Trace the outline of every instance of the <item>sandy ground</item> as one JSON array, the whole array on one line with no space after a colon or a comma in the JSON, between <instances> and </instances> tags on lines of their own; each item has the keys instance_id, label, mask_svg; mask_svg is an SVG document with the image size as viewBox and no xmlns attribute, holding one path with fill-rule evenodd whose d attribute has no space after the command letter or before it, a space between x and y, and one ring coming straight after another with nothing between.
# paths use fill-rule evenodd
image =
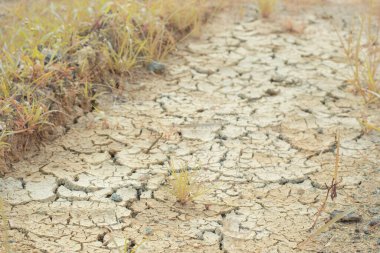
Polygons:
<instances>
[{"instance_id":1,"label":"sandy ground","mask_svg":"<svg viewBox=\"0 0 380 253\"><path fill-rule=\"evenodd\" d=\"M266 21L258 20L253 7L248 5L246 14L238 18L226 12L208 26L201 38L181 45L179 51L167 61L168 68L165 76L149 77L137 83L130 83L124 97L108 97L100 107L103 111L80 117L77 123L69 126L67 134L44 146L39 153L28 154L28 160L13 165L13 170L0 180L0 191L7 204L5 212L9 219L9 243L16 252L118 252L116 248L130 241L130 246L141 244L136 252L225 252L379 252L380 192L380 133L364 134L356 118L366 114L374 122L379 122L378 107L366 108L359 97L347 91L346 81L349 69L344 63L340 43L332 25L352 16L356 8L340 7L319 8L313 7L300 11L295 19L306 28L302 34L290 34L284 30L279 20ZM339 222L300 249L298 244L308 238L315 215L326 193L325 183L331 183L336 148L334 138L337 128L341 133L341 167L339 173L338 198L328 204L317 225L319 227L328 220L332 211L354 209L353 222ZM167 165L170 157L187 162L194 171L194 180L208 191L195 201L184 206L176 203L167 186L169 176ZM164 135L150 151L146 152L162 133Z\"/></svg>"}]
</instances>

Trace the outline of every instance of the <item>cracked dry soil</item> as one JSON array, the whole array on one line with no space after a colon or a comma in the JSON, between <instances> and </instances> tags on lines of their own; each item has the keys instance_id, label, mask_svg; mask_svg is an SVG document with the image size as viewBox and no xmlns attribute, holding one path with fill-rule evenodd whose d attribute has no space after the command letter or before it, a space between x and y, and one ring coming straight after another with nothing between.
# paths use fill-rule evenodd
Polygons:
<instances>
[{"instance_id":1,"label":"cracked dry soil","mask_svg":"<svg viewBox=\"0 0 380 253\"><path fill-rule=\"evenodd\" d=\"M13 165L12 171L0 180L1 193L7 204L5 212L8 216L10 244L17 252L116 252L117 247L129 243L130 248L143 242L136 252L379 252L379 226L368 225L380 219L379 152L380 138L378 133L363 134L357 119L365 109L372 116L371 121L379 120L378 111L364 108L361 98L346 91L345 82L349 69L344 63L339 41L334 31L332 23L350 16L355 8L346 7L344 13L337 11L343 8L335 5L328 8L312 7L296 17L307 22L304 34L296 35L285 32L277 22L257 20L250 12L235 23L228 12L221 15L210 25L200 40L186 42L177 54L171 57L165 77L149 77L136 84L128 84L125 101L114 100L103 103L103 113L90 113L79 118L77 123L70 126L66 134L43 147L39 153L29 154L29 159ZM356 214L363 218L358 222L338 223L301 249L296 246L309 236L314 217L326 193L325 183L330 183L335 156L334 134L339 127L341 134L341 165L338 195L334 203L330 202L317 225L318 227L328 220L330 212L354 207ZM196 169L196 180L210 190L194 202L183 206L176 203L167 186L169 157L189 162L190 167ZM146 153L162 132L163 137Z\"/></svg>"}]
</instances>

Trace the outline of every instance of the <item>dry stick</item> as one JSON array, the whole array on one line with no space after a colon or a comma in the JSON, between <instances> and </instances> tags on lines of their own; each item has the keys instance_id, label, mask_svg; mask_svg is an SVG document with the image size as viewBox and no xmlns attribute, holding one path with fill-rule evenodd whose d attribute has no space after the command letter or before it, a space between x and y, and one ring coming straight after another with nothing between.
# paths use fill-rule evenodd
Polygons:
<instances>
[{"instance_id":1,"label":"dry stick","mask_svg":"<svg viewBox=\"0 0 380 253\"><path fill-rule=\"evenodd\" d=\"M335 137L336 143L336 148L335 167L331 185L329 186L326 185L327 189L327 193L325 198L320 208L317 213L317 216L313 224L311 229L313 229L319 217L324 210L327 204L328 197L330 194L331 199L334 200L337 196L337 186L340 182L337 181L338 176L338 172L340 160L340 156L339 152L340 146L340 134L338 130ZM326 231L329 227L348 214L353 212L356 208L352 208L344 212L337 215L314 232L305 240L301 242L297 245L300 249L301 248L308 242L312 240L317 236L322 233Z\"/></svg>"},{"instance_id":2,"label":"dry stick","mask_svg":"<svg viewBox=\"0 0 380 253\"><path fill-rule=\"evenodd\" d=\"M338 173L340 158L340 134L338 130L335 137L336 146L336 150L335 165L333 177L331 183L330 187L326 185L327 191L326 196L321 206L318 210L316 214L316 217L311 228L310 229L314 228L320 216L325 209L327 204L328 196L330 195L332 202L337 196L337 186L340 182L337 181Z\"/></svg>"},{"instance_id":3,"label":"dry stick","mask_svg":"<svg viewBox=\"0 0 380 253\"><path fill-rule=\"evenodd\" d=\"M318 210L316 214L316 217L310 229L311 231L314 228L320 216L325 209L325 208L327 204L328 197L330 193L331 189L330 187L327 187L327 191L326 196L321 206ZM332 180L332 184L334 181L335 180Z\"/></svg>"},{"instance_id":4,"label":"dry stick","mask_svg":"<svg viewBox=\"0 0 380 253\"><path fill-rule=\"evenodd\" d=\"M312 240L317 236L323 232L324 232L332 225L341 219L348 214L349 214L355 211L355 208L351 208L351 209L337 215L328 222L319 228L313 233L304 241L303 241L297 245L300 249L301 248L308 242Z\"/></svg>"},{"instance_id":5,"label":"dry stick","mask_svg":"<svg viewBox=\"0 0 380 253\"><path fill-rule=\"evenodd\" d=\"M337 196L336 188L339 183L338 180L338 170L340 166L340 133L341 132L337 131L335 139L336 141L336 149L335 166L333 180L332 184L330 185L332 186L331 193L331 199L334 200Z\"/></svg>"},{"instance_id":6,"label":"dry stick","mask_svg":"<svg viewBox=\"0 0 380 253\"><path fill-rule=\"evenodd\" d=\"M363 89L365 88L361 89L365 92L369 93L373 95L379 99L380 99L380 94L375 92L368 89Z\"/></svg>"},{"instance_id":7,"label":"dry stick","mask_svg":"<svg viewBox=\"0 0 380 253\"><path fill-rule=\"evenodd\" d=\"M163 136L163 133L160 134L160 135L151 145L151 146L143 153L148 154L150 151L158 142Z\"/></svg>"}]
</instances>

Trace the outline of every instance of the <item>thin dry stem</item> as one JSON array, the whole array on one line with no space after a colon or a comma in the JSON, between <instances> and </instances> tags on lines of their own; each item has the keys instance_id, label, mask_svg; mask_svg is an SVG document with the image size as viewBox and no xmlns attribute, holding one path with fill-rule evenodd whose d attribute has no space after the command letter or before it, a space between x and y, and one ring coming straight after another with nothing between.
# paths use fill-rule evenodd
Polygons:
<instances>
[{"instance_id":1,"label":"thin dry stem","mask_svg":"<svg viewBox=\"0 0 380 253\"><path fill-rule=\"evenodd\" d=\"M326 183L326 188L327 190L326 195L323 201L321 206L318 210L314 221L312 225L311 229L313 229L317 223L318 220L322 213L325 209L327 205L328 199L329 195L330 196L332 201L337 197L337 187L340 182L336 181L338 180L338 172L340 165L340 153L339 149L340 145L340 133L341 132L337 131L335 137L336 149L336 153L335 160L333 178L332 176L331 184L328 186Z\"/></svg>"}]
</instances>

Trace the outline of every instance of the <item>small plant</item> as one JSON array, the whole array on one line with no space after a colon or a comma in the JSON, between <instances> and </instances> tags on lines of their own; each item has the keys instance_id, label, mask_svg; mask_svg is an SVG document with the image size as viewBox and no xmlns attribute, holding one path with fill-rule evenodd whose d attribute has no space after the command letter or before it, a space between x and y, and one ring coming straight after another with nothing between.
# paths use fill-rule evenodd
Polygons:
<instances>
[{"instance_id":1,"label":"small plant","mask_svg":"<svg viewBox=\"0 0 380 253\"><path fill-rule=\"evenodd\" d=\"M83 108L87 111L91 111L92 109L96 109L95 106L95 102L96 102L98 97L104 94L104 92L100 92L96 93L92 83L90 83L87 81L85 81L83 85L82 92L82 108Z\"/></svg>"},{"instance_id":2,"label":"small plant","mask_svg":"<svg viewBox=\"0 0 380 253\"><path fill-rule=\"evenodd\" d=\"M118 251L121 253L136 253L137 251L141 246L144 242L144 240L138 244L137 245L133 245L133 244L127 241L127 239L125 239L125 244L123 250L124 251Z\"/></svg>"},{"instance_id":3,"label":"small plant","mask_svg":"<svg viewBox=\"0 0 380 253\"><path fill-rule=\"evenodd\" d=\"M352 84L356 92L362 96L366 103L371 103L379 100L380 94L380 78L379 74L380 60L379 31L379 26L375 21L374 17L369 13L368 13L359 17L359 29L352 29L352 30L345 40L337 31L341 43L343 47L347 62L351 69L351 75L347 82Z\"/></svg>"},{"instance_id":4,"label":"small plant","mask_svg":"<svg viewBox=\"0 0 380 253\"><path fill-rule=\"evenodd\" d=\"M44 105L34 101L31 104L27 103L22 104L15 102L14 107L16 108L17 116L17 120L14 121L15 132L13 132L17 134L19 133L23 133L27 132L31 134L38 131L38 130L46 125L52 125L48 120L49 113Z\"/></svg>"},{"instance_id":5,"label":"small plant","mask_svg":"<svg viewBox=\"0 0 380 253\"><path fill-rule=\"evenodd\" d=\"M150 62L154 60L160 60L166 57L170 52L174 50L175 46L175 40L173 36L165 29L165 27L159 24L151 23L153 24L148 24L143 27L140 27L140 32L143 39L144 43L142 50L147 57L146 62Z\"/></svg>"},{"instance_id":6,"label":"small plant","mask_svg":"<svg viewBox=\"0 0 380 253\"><path fill-rule=\"evenodd\" d=\"M274 11L277 4L277 0L257 0L257 3L260 13L263 18L269 18L269 17Z\"/></svg>"},{"instance_id":7,"label":"small plant","mask_svg":"<svg viewBox=\"0 0 380 253\"><path fill-rule=\"evenodd\" d=\"M204 187L198 183L194 182L194 178L192 174L189 170L188 164L183 162L175 162L174 159L170 159L169 165L169 169L172 177L170 180L171 189L172 193L176 198L177 202L183 205L187 203L192 201L206 192Z\"/></svg>"}]
</instances>

